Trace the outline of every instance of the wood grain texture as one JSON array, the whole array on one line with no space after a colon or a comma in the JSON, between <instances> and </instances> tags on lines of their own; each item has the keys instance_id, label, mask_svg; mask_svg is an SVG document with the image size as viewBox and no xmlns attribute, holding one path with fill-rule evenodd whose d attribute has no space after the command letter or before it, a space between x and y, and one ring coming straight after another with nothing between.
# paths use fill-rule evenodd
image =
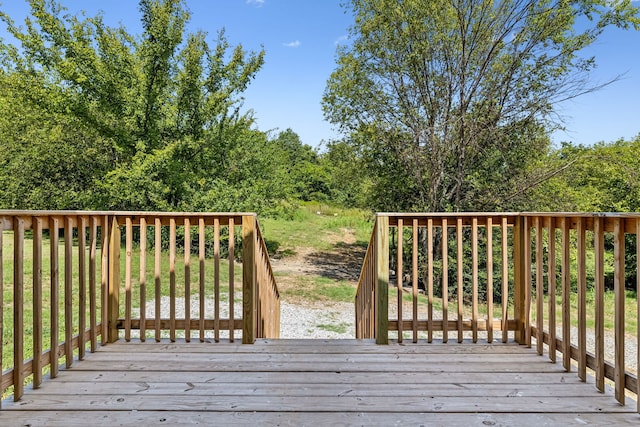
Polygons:
<instances>
[{"instance_id":1,"label":"wood grain texture","mask_svg":"<svg viewBox=\"0 0 640 427\"><path fill-rule=\"evenodd\" d=\"M561 366L548 363L533 350L512 344L444 344L436 339L432 345L402 345L394 341L387 346L375 345L372 340L257 340L253 345L225 342L216 345L168 341L139 343L119 341L101 348L69 370L62 370L58 378L44 383L39 390L28 389L20 403L6 401L0 415L0 425L86 425L89 419L108 425L185 424L235 424L303 424L384 425L388 424L473 425L526 425L603 424L632 425L640 420L634 406L619 406L609 388L603 396L592 385L583 383L574 375L566 375Z\"/></svg>"}]
</instances>

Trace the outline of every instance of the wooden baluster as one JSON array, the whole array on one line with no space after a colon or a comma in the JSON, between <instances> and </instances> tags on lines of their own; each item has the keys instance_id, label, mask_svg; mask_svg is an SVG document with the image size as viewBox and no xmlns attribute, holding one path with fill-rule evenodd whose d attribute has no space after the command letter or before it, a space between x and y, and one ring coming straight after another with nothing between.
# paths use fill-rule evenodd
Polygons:
<instances>
[{"instance_id":1,"label":"wooden baluster","mask_svg":"<svg viewBox=\"0 0 640 427\"><path fill-rule=\"evenodd\" d=\"M92 331L88 334L91 338L91 353L95 352L98 348L98 337L96 329L98 322L98 299L96 294L97 276L97 264L98 242L98 220L93 215L89 222L89 326Z\"/></svg>"},{"instance_id":2,"label":"wooden baluster","mask_svg":"<svg viewBox=\"0 0 640 427\"><path fill-rule=\"evenodd\" d=\"M637 277L636 286L636 317L637 321L636 332L636 349L640 344L640 323L638 323L638 319L640 319L640 251L640 218L636 218L636 228L636 279ZM636 372L637 383L636 399L637 407L637 412L640 413L640 376ZM640 351L636 351L636 371L640 371Z\"/></svg>"},{"instance_id":3,"label":"wooden baluster","mask_svg":"<svg viewBox=\"0 0 640 427\"><path fill-rule=\"evenodd\" d=\"M184 258L185 284L184 299L185 321L185 341L190 343L191 333L190 325L191 317L190 309L191 303L191 277L190 279L191 271L190 263L191 241L191 226L189 218L184 218Z\"/></svg>"},{"instance_id":4,"label":"wooden baluster","mask_svg":"<svg viewBox=\"0 0 640 427\"><path fill-rule=\"evenodd\" d=\"M175 272L176 264L176 221L174 217L170 219L169 266L170 296L170 341L175 343L176 337L176 270Z\"/></svg>"},{"instance_id":5,"label":"wooden baluster","mask_svg":"<svg viewBox=\"0 0 640 427\"><path fill-rule=\"evenodd\" d=\"M33 357L32 361L33 367L33 387L38 389L42 382L42 366L41 359L43 344L43 293L42 284L43 232L42 218L36 217L33 220ZM0 303L0 311L2 311L2 306ZM0 255L0 265L2 262ZM2 273L0 270L0 278ZM0 228L0 235L2 230Z\"/></svg>"},{"instance_id":6,"label":"wooden baluster","mask_svg":"<svg viewBox=\"0 0 640 427\"><path fill-rule=\"evenodd\" d=\"M79 308L78 321L78 359L83 360L85 356L86 346L85 340L86 324L86 234L87 220L85 216L78 217L78 288L78 304Z\"/></svg>"},{"instance_id":7,"label":"wooden baluster","mask_svg":"<svg viewBox=\"0 0 640 427\"><path fill-rule=\"evenodd\" d=\"M147 253L147 223L146 218L142 217L140 219L140 263L139 274L140 296L140 328L139 333L141 342L146 342L146 275Z\"/></svg>"},{"instance_id":8,"label":"wooden baluster","mask_svg":"<svg viewBox=\"0 0 640 427\"><path fill-rule=\"evenodd\" d=\"M205 221L202 217L198 219L199 235L199 307L199 338L202 343L205 339L205 302L206 298L205 289Z\"/></svg>"},{"instance_id":9,"label":"wooden baluster","mask_svg":"<svg viewBox=\"0 0 640 427\"><path fill-rule=\"evenodd\" d=\"M403 343L403 306L402 302L403 292L403 262L402 258L403 256L403 219L399 218L397 227L398 231L397 236L397 269L396 273L397 283L397 306L398 328L398 342Z\"/></svg>"},{"instance_id":10,"label":"wooden baluster","mask_svg":"<svg viewBox=\"0 0 640 427\"><path fill-rule=\"evenodd\" d=\"M50 377L55 378L58 374L58 352L59 330L59 222L58 218L50 218L50 232Z\"/></svg>"},{"instance_id":11,"label":"wooden baluster","mask_svg":"<svg viewBox=\"0 0 640 427\"><path fill-rule=\"evenodd\" d=\"M446 218L442 218L442 223L442 286L441 284L442 292L443 314L443 343L448 343L448 332L449 328L448 321L448 270L448 223Z\"/></svg>"},{"instance_id":12,"label":"wooden baluster","mask_svg":"<svg viewBox=\"0 0 640 427\"><path fill-rule=\"evenodd\" d=\"M478 280L478 219L474 216L472 220L471 236L472 240L472 339L475 344L478 339Z\"/></svg>"},{"instance_id":13,"label":"wooden baluster","mask_svg":"<svg viewBox=\"0 0 640 427\"><path fill-rule=\"evenodd\" d=\"M412 249L412 322L413 342L416 343L418 339L418 223L417 219L413 219L412 230L412 242L413 240Z\"/></svg>"},{"instance_id":14,"label":"wooden baluster","mask_svg":"<svg viewBox=\"0 0 640 427\"><path fill-rule=\"evenodd\" d=\"M3 255L3 247L4 243L3 239L4 231L4 219L0 216L0 367L4 366L3 365L4 339L2 339L4 331L4 279L3 262L4 264ZM2 409L2 400L0 396L0 409Z\"/></svg>"},{"instance_id":15,"label":"wooden baluster","mask_svg":"<svg viewBox=\"0 0 640 427\"><path fill-rule=\"evenodd\" d=\"M570 319L570 311L571 307L570 300L570 290L571 288L570 275L570 220L571 219L564 217L560 219L562 233L561 240L562 262L561 270L562 280L562 339L563 367L568 373L571 369L571 352Z\"/></svg>"},{"instance_id":16,"label":"wooden baluster","mask_svg":"<svg viewBox=\"0 0 640 427\"><path fill-rule=\"evenodd\" d=\"M463 340L463 291L464 293L463 284L463 247L462 224L462 218L458 218L456 226L457 248L457 311L458 317L457 321L458 327L458 341L460 344Z\"/></svg>"},{"instance_id":17,"label":"wooden baluster","mask_svg":"<svg viewBox=\"0 0 640 427\"><path fill-rule=\"evenodd\" d=\"M154 267L155 283L155 305L154 309L155 323L155 338L156 342L160 342L161 338L161 263L161 250L162 246L161 229L162 227L160 218L155 218L154 225L155 223L155 246L154 250L155 260Z\"/></svg>"},{"instance_id":18,"label":"wooden baluster","mask_svg":"<svg viewBox=\"0 0 640 427\"><path fill-rule=\"evenodd\" d=\"M259 282L256 277L256 226L257 226L255 217L251 215L247 215L242 217L242 257L243 279L243 331L242 342L245 344L253 344L256 338L261 332L258 327L258 298L260 294L257 288Z\"/></svg>"},{"instance_id":19,"label":"wooden baluster","mask_svg":"<svg viewBox=\"0 0 640 427\"><path fill-rule=\"evenodd\" d=\"M502 275L501 298L502 311L501 316L502 342L505 343L508 341L508 291L508 271L509 267L508 258L508 222L506 217L501 218L501 243L502 249L501 253L502 257Z\"/></svg>"},{"instance_id":20,"label":"wooden baluster","mask_svg":"<svg viewBox=\"0 0 640 427\"><path fill-rule=\"evenodd\" d=\"M552 363L556 363L556 272L556 227L554 218L549 218L548 229L548 238L549 242L548 247L548 287L549 299L548 303L549 321L549 357Z\"/></svg>"},{"instance_id":21,"label":"wooden baluster","mask_svg":"<svg viewBox=\"0 0 640 427\"><path fill-rule=\"evenodd\" d=\"M97 294L96 290L97 282L97 218L91 215L90 222L90 229L89 233L90 244L89 267L89 305L90 317L89 315L90 328L91 352L95 352L97 349Z\"/></svg>"},{"instance_id":22,"label":"wooden baluster","mask_svg":"<svg viewBox=\"0 0 640 427\"><path fill-rule=\"evenodd\" d=\"M388 344L388 321L389 317L388 308L389 282L389 216L377 216L376 221L375 254L375 264L377 268L377 272L376 293L375 311L376 319L376 334L375 336L377 344Z\"/></svg>"},{"instance_id":23,"label":"wooden baluster","mask_svg":"<svg viewBox=\"0 0 640 427\"><path fill-rule=\"evenodd\" d=\"M13 354L14 360L13 369L14 401L18 401L23 396L24 390L24 287L24 234L25 228L24 219L17 217L14 220L14 231L13 294Z\"/></svg>"},{"instance_id":24,"label":"wooden baluster","mask_svg":"<svg viewBox=\"0 0 640 427\"><path fill-rule=\"evenodd\" d=\"M125 329L125 341L130 342L131 336L131 324L132 302L132 253L133 249L132 240L132 221L130 217L127 217L125 221L125 248L126 252L125 257Z\"/></svg>"},{"instance_id":25,"label":"wooden baluster","mask_svg":"<svg viewBox=\"0 0 640 427\"><path fill-rule=\"evenodd\" d=\"M531 310L532 274L531 276L532 270L531 259L532 255L531 226L531 219L525 216L524 221L524 272L525 276L524 301L524 322L525 342L526 346L530 348L532 344L531 329Z\"/></svg>"},{"instance_id":26,"label":"wooden baluster","mask_svg":"<svg viewBox=\"0 0 640 427\"><path fill-rule=\"evenodd\" d=\"M640 297L638 297L640 294L640 218L637 218L635 226L636 230L636 279L637 277L636 286L636 319L640 319ZM637 412L640 413L640 375L636 374L638 391L637 389L636 393ZM640 346L640 323L637 322L636 333L636 347ZM636 371L640 371L640 351L636 351ZM0 261L1 263L1 256Z\"/></svg>"},{"instance_id":27,"label":"wooden baluster","mask_svg":"<svg viewBox=\"0 0 640 427\"><path fill-rule=\"evenodd\" d=\"M587 378L586 370L587 366L586 353L586 267L586 247L585 230L583 218L577 218L577 234L578 240L577 244L578 282L578 372L578 376L585 383Z\"/></svg>"},{"instance_id":28,"label":"wooden baluster","mask_svg":"<svg viewBox=\"0 0 640 427\"><path fill-rule=\"evenodd\" d=\"M214 338L215 342L219 342L220 336L220 226L219 219L215 217L214 222Z\"/></svg>"},{"instance_id":29,"label":"wooden baluster","mask_svg":"<svg viewBox=\"0 0 640 427\"><path fill-rule=\"evenodd\" d=\"M431 343L433 339L433 305L434 301L433 280L434 273L433 248L433 219L429 218L427 222L427 228L426 232L427 236L427 282L428 310L427 317L428 315L428 342ZM446 325L446 320L443 320L443 330Z\"/></svg>"},{"instance_id":30,"label":"wooden baluster","mask_svg":"<svg viewBox=\"0 0 640 427\"><path fill-rule=\"evenodd\" d=\"M596 360L595 375L596 388L603 394L605 391L605 366L604 327L605 310L604 299L605 292L604 275L604 254L605 250L604 243L604 221L602 217L596 217L594 220L594 233L595 283L595 356Z\"/></svg>"},{"instance_id":31,"label":"wooden baluster","mask_svg":"<svg viewBox=\"0 0 640 427\"><path fill-rule=\"evenodd\" d=\"M617 217L614 221L614 283L615 305L614 323L615 335L615 367L614 371L615 393L616 400L621 404L625 404L625 297L625 282L624 278L625 272L625 232L623 220Z\"/></svg>"},{"instance_id":32,"label":"wooden baluster","mask_svg":"<svg viewBox=\"0 0 640 427\"><path fill-rule=\"evenodd\" d=\"M67 217L65 221L64 237L65 243L65 279L64 296L65 340L64 344L65 354L65 364L66 368L71 368L73 361L73 347L72 343L73 339L73 218Z\"/></svg>"},{"instance_id":33,"label":"wooden baluster","mask_svg":"<svg viewBox=\"0 0 640 427\"><path fill-rule=\"evenodd\" d=\"M543 273L543 246L542 223L542 218L536 217L534 220L535 234L536 238L535 242L536 248L536 323L537 327L536 342L536 348L539 355L543 355L544 345L544 296Z\"/></svg>"},{"instance_id":34,"label":"wooden baluster","mask_svg":"<svg viewBox=\"0 0 640 427\"><path fill-rule=\"evenodd\" d=\"M121 244L121 232L117 217L114 216L112 220L109 248L109 271L108 302L108 339L110 343L116 342L119 338L118 320L120 309L119 300L120 302L120 274Z\"/></svg>"},{"instance_id":35,"label":"wooden baluster","mask_svg":"<svg viewBox=\"0 0 640 427\"><path fill-rule=\"evenodd\" d=\"M109 269L109 245L110 239L109 220L109 216L103 216L102 219L101 236L102 240L101 247L101 314L101 344L104 345L108 342L108 308L108 291Z\"/></svg>"},{"instance_id":36,"label":"wooden baluster","mask_svg":"<svg viewBox=\"0 0 640 427\"><path fill-rule=\"evenodd\" d=\"M234 218L229 218L229 240L228 244L229 270L229 341L234 343L235 321L235 302L234 300L235 296L235 270L234 268L235 264L234 260L235 256L235 229Z\"/></svg>"},{"instance_id":37,"label":"wooden baluster","mask_svg":"<svg viewBox=\"0 0 640 427\"><path fill-rule=\"evenodd\" d=\"M492 344L493 340L493 319L494 315L493 302L493 225L492 218L488 217L486 221L486 243L487 258L486 262L487 268L487 288L486 292L487 310L487 341Z\"/></svg>"}]
</instances>

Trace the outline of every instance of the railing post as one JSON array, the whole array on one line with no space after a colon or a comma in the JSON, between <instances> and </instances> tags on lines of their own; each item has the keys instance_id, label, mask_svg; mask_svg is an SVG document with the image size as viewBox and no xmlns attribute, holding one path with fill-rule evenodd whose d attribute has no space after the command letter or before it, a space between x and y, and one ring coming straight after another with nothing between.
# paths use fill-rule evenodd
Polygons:
<instances>
[{"instance_id":1,"label":"railing post","mask_svg":"<svg viewBox=\"0 0 640 427\"><path fill-rule=\"evenodd\" d=\"M108 293L107 304L108 326L108 342L113 343L119 339L117 324L119 313L120 270L120 240L121 236L120 229L116 218L114 215L112 222L108 252Z\"/></svg>"},{"instance_id":2,"label":"railing post","mask_svg":"<svg viewBox=\"0 0 640 427\"><path fill-rule=\"evenodd\" d=\"M376 250L376 260L375 258L377 277L377 283L375 303L375 312L376 332L375 336L377 344L388 344L388 303L389 281L389 220L388 216L377 216L376 221L376 234L375 238Z\"/></svg>"},{"instance_id":3,"label":"railing post","mask_svg":"<svg viewBox=\"0 0 640 427\"><path fill-rule=\"evenodd\" d=\"M514 315L516 323L516 329L514 333L514 340L520 344L526 344L526 335L525 331L526 317L526 306L525 302L526 296L525 245L525 221L523 216L517 216L515 219L513 241L514 282Z\"/></svg>"},{"instance_id":4,"label":"railing post","mask_svg":"<svg viewBox=\"0 0 640 427\"><path fill-rule=\"evenodd\" d=\"M256 262L255 256L256 250L256 219L254 215L245 215L242 219L242 253L243 275L243 335L242 340L243 344L252 344L256 341L257 319L257 307L258 293L257 295Z\"/></svg>"}]
</instances>

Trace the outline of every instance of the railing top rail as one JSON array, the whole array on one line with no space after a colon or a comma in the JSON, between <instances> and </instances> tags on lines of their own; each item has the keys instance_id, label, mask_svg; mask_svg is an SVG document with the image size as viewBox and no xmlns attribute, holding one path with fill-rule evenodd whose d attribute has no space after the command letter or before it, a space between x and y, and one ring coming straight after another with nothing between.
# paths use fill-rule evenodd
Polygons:
<instances>
[{"instance_id":1,"label":"railing top rail","mask_svg":"<svg viewBox=\"0 0 640 427\"><path fill-rule=\"evenodd\" d=\"M619 218L640 218L640 212L414 212L378 212L376 216L395 218L448 218L497 217L512 217L527 216L550 217L596 217Z\"/></svg>"},{"instance_id":2,"label":"railing top rail","mask_svg":"<svg viewBox=\"0 0 640 427\"><path fill-rule=\"evenodd\" d=\"M586 217L599 218L640 218L640 213L636 212L523 212L518 215L523 216L550 217L584 218Z\"/></svg>"},{"instance_id":3,"label":"railing top rail","mask_svg":"<svg viewBox=\"0 0 640 427\"><path fill-rule=\"evenodd\" d=\"M138 224L141 217L147 220L160 218L165 226L170 219L198 219L203 218L210 221L217 219L232 219L237 221L237 225L241 225L242 218L248 216L257 218L257 213L223 212L160 212L128 211L86 211L64 210L0 210L0 222L2 222L5 230L10 230L14 227L12 219L17 218L21 218L25 220L25 229L31 228L31 218L53 217L66 218L99 217L115 217L121 225L121 219L130 218L134 224Z\"/></svg>"},{"instance_id":4,"label":"railing top rail","mask_svg":"<svg viewBox=\"0 0 640 427\"><path fill-rule=\"evenodd\" d=\"M439 218L476 217L516 217L522 214L519 213L508 212L378 212L375 216L394 218L431 218L435 217Z\"/></svg>"},{"instance_id":5,"label":"railing top rail","mask_svg":"<svg viewBox=\"0 0 640 427\"><path fill-rule=\"evenodd\" d=\"M52 216L59 215L76 216L80 215L109 216L144 216L167 217L228 217L257 216L257 214L252 212L166 212L144 211L112 211L68 210L6 210L0 209L0 216Z\"/></svg>"}]
</instances>

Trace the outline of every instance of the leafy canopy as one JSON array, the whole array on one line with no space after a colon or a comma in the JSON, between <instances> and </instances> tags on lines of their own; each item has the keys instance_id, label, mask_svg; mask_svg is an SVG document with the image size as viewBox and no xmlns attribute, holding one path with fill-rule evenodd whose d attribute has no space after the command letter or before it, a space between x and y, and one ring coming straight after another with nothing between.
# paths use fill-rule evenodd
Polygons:
<instances>
[{"instance_id":1,"label":"leafy canopy","mask_svg":"<svg viewBox=\"0 0 640 427\"><path fill-rule=\"evenodd\" d=\"M74 153L88 162L75 164L80 167L95 163L92 169L72 183L59 182L62 193L76 186L85 196L50 204L58 208L187 209L196 204L197 192L207 192L233 179L229 161L246 140L252 146L256 140L249 129L253 122L250 114L240 114L243 93L264 62L264 52L246 52L240 45L232 48L221 31L212 46L205 32L186 33L189 13L183 0L139 0L143 34L133 36L124 27L108 27L100 15L94 17L72 16L55 0L30 0L31 14L21 27L3 12L0 18L20 46L0 43L0 81L11 87L16 100L0 97L9 116L2 130L8 136L3 142L7 149L33 162L47 153ZM10 126L11 121L25 117L42 117L43 132L34 143L28 143L20 129ZM29 207L17 200L9 201L7 195L2 202L15 207ZM31 132L36 123L34 119L25 123ZM233 185L252 186L249 179ZM246 189L234 188L232 194L245 193ZM64 126L65 132L47 132ZM26 184L15 179L14 188ZM20 104L16 109L7 105L11 102ZM11 179L3 174L0 181Z\"/></svg>"},{"instance_id":2,"label":"leafy canopy","mask_svg":"<svg viewBox=\"0 0 640 427\"><path fill-rule=\"evenodd\" d=\"M337 67L327 82L323 102L326 119L339 126L371 161L380 201L386 204L385 209L456 210L487 210L513 207L513 188L528 188L529 171L526 167L546 154L549 147L547 133L557 125L555 109L559 102L596 89L588 83L589 72L595 67L595 58L582 58L580 51L595 41L607 26L639 29L638 10L628 1L589 0L571 1L549 0L351 0L346 3L355 16L349 44L338 48Z\"/></svg>"}]
</instances>

